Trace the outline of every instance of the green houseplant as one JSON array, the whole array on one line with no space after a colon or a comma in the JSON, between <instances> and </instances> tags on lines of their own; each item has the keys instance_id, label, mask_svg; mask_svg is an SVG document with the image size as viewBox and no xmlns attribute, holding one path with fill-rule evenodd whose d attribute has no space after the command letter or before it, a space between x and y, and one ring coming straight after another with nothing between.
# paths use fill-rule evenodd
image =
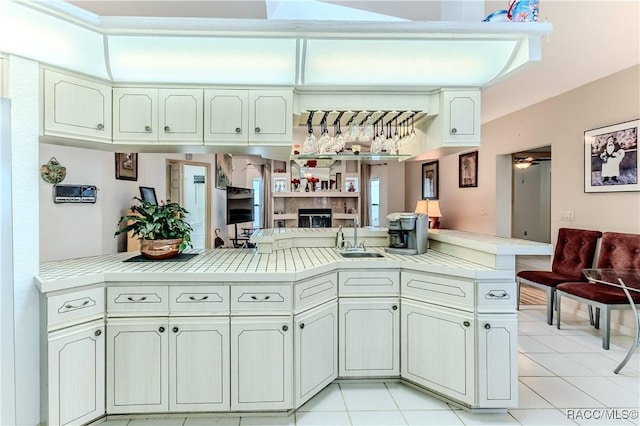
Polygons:
<instances>
[{"instance_id":1,"label":"green houseplant","mask_svg":"<svg viewBox=\"0 0 640 426\"><path fill-rule=\"evenodd\" d=\"M115 232L114 236L131 231L133 237L138 236L141 241L140 251L143 256L152 259L164 259L175 257L187 247L192 247L190 234L193 230L190 224L185 220L188 212L177 203L173 203L168 200L157 205L148 202L137 197L133 197L140 203L132 206L130 214L121 217L118 223L119 227L125 224Z\"/></svg>"}]
</instances>

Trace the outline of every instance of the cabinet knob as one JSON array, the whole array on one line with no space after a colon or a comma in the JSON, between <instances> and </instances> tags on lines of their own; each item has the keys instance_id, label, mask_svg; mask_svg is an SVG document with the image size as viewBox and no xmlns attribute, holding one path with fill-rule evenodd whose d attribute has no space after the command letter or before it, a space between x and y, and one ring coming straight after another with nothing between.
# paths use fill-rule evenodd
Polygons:
<instances>
[{"instance_id":1,"label":"cabinet knob","mask_svg":"<svg viewBox=\"0 0 640 426\"><path fill-rule=\"evenodd\" d=\"M242 129L241 131L241 128L237 127L236 129L235 127L235 132L237 133L241 133Z\"/></svg>"},{"instance_id":2,"label":"cabinet knob","mask_svg":"<svg viewBox=\"0 0 640 426\"><path fill-rule=\"evenodd\" d=\"M398 309L398 306L397 305L393 305L392 308L394 311Z\"/></svg>"},{"instance_id":3,"label":"cabinet knob","mask_svg":"<svg viewBox=\"0 0 640 426\"><path fill-rule=\"evenodd\" d=\"M164 129L165 132L170 132L170 128L169 126L165 126Z\"/></svg>"},{"instance_id":4,"label":"cabinet knob","mask_svg":"<svg viewBox=\"0 0 640 426\"><path fill-rule=\"evenodd\" d=\"M491 328L491 325L488 323L487 322L484 326L484 328L488 330L489 329Z\"/></svg>"},{"instance_id":5,"label":"cabinet knob","mask_svg":"<svg viewBox=\"0 0 640 426\"><path fill-rule=\"evenodd\" d=\"M453 134L453 135L457 134L457 128L452 128L451 130L451 134Z\"/></svg>"},{"instance_id":6,"label":"cabinet knob","mask_svg":"<svg viewBox=\"0 0 640 426\"><path fill-rule=\"evenodd\" d=\"M101 123L97 125L97 130L104 130L104 125Z\"/></svg>"},{"instance_id":7,"label":"cabinet knob","mask_svg":"<svg viewBox=\"0 0 640 426\"><path fill-rule=\"evenodd\" d=\"M165 331L165 328L161 326L161 327L158 328L158 330L161 334L162 333Z\"/></svg>"},{"instance_id":8,"label":"cabinet knob","mask_svg":"<svg viewBox=\"0 0 640 426\"><path fill-rule=\"evenodd\" d=\"M468 321L464 321L463 324L465 327L469 327L470 326L470 322Z\"/></svg>"},{"instance_id":9,"label":"cabinet knob","mask_svg":"<svg viewBox=\"0 0 640 426\"><path fill-rule=\"evenodd\" d=\"M175 333L177 333L179 330L179 328L177 327L173 327L172 331Z\"/></svg>"},{"instance_id":10,"label":"cabinet knob","mask_svg":"<svg viewBox=\"0 0 640 426\"><path fill-rule=\"evenodd\" d=\"M305 325L304 323L301 323L299 327L301 328L299 329L304 329Z\"/></svg>"},{"instance_id":11,"label":"cabinet knob","mask_svg":"<svg viewBox=\"0 0 640 426\"><path fill-rule=\"evenodd\" d=\"M144 130L147 132L150 132L151 131L151 127L149 126L145 126Z\"/></svg>"},{"instance_id":12,"label":"cabinet knob","mask_svg":"<svg viewBox=\"0 0 640 426\"><path fill-rule=\"evenodd\" d=\"M102 334L102 330L99 329L95 331L94 334L97 337L101 335Z\"/></svg>"},{"instance_id":13,"label":"cabinet knob","mask_svg":"<svg viewBox=\"0 0 640 426\"><path fill-rule=\"evenodd\" d=\"M289 330L288 329L288 327L289 326L286 325L282 326L282 330L285 331Z\"/></svg>"},{"instance_id":14,"label":"cabinet knob","mask_svg":"<svg viewBox=\"0 0 640 426\"><path fill-rule=\"evenodd\" d=\"M256 133L260 133L261 130L260 127L256 127L255 130Z\"/></svg>"}]
</instances>

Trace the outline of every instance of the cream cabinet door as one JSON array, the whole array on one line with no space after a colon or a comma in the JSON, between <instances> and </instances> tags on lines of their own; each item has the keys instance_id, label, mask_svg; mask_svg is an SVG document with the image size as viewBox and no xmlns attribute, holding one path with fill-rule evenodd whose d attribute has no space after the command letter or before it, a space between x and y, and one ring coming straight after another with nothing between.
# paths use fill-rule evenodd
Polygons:
<instances>
[{"instance_id":1,"label":"cream cabinet door","mask_svg":"<svg viewBox=\"0 0 640 426\"><path fill-rule=\"evenodd\" d=\"M518 403L517 340L517 319L515 314L505 314L503 315L479 315L477 327L478 339L478 407L517 407Z\"/></svg>"},{"instance_id":2,"label":"cream cabinet door","mask_svg":"<svg viewBox=\"0 0 640 426\"><path fill-rule=\"evenodd\" d=\"M168 397L168 327L166 319L158 318L150 318L144 319L133 318L129 319L107 319L107 394L107 412L111 414L126 413L159 412L165 412L169 410Z\"/></svg>"},{"instance_id":3,"label":"cream cabinet door","mask_svg":"<svg viewBox=\"0 0 640 426\"><path fill-rule=\"evenodd\" d=\"M339 377L400 376L400 326L399 303L397 298L357 298L349 299L345 298L339 300Z\"/></svg>"},{"instance_id":4,"label":"cream cabinet door","mask_svg":"<svg viewBox=\"0 0 640 426\"><path fill-rule=\"evenodd\" d=\"M114 143L140 142L150 143L154 143L158 141L158 89L136 88L113 88L113 137Z\"/></svg>"},{"instance_id":5,"label":"cream cabinet door","mask_svg":"<svg viewBox=\"0 0 640 426\"><path fill-rule=\"evenodd\" d=\"M161 143L182 144L202 144L203 140L203 89L161 89L158 91L159 109L159 125L158 138Z\"/></svg>"},{"instance_id":6,"label":"cream cabinet door","mask_svg":"<svg viewBox=\"0 0 640 426\"><path fill-rule=\"evenodd\" d=\"M402 377L459 401L473 405L475 393L474 388L475 356L474 333L475 327L472 313L438 307L425 303L402 301L402 339Z\"/></svg>"},{"instance_id":7,"label":"cream cabinet door","mask_svg":"<svg viewBox=\"0 0 640 426\"><path fill-rule=\"evenodd\" d=\"M220 144L247 145L248 141L248 118L249 92L246 90L212 90L204 90L204 109L205 125L204 136L205 144Z\"/></svg>"},{"instance_id":8,"label":"cream cabinet door","mask_svg":"<svg viewBox=\"0 0 640 426\"><path fill-rule=\"evenodd\" d=\"M292 367L293 337L292 322L290 317L231 317L231 411L274 410L287 410L292 408Z\"/></svg>"},{"instance_id":9,"label":"cream cabinet door","mask_svg":"<svg viewBox=\"0 0 640 426\"><path fill-rule=\"evenodd\" d=\"M68 328L48 335L48 424L53 425L82 424L87 423L105 414L105 348L104 321L100 320Z\"/></svg>"},{"instance_id":10,"label":"cream cabinet door","mask_svg":"<svg viewBox=\"0 0 640 426\"><path fill-rule=\"evenodd\" d=\"M442 96L443 132L443 144L470 143L480 142L480 91L445 91Z\"/></svg>"},{"instance_id":11,"label":"cream cabinet door","mask_svg":"<svg viewBox=\"0 0 640 426\"><path fill-rule=\"evenodd\" d=\"M293 123L292 98L293 95L291 90L249 90L249 143L259 144L267 141L269 145L290 145L292 142Z\"/></svg>"},{"instance_id":12,"label":"cream cabinet door","mask_svg":"<svg viewBox=\"0 0 640 426\"><path fill-rule=\"evenodd\" d=\"M230 411L230 370L229 347L229 317L221 318L171 318L169 322L169 385L170 411Z\"/></svg>"},{"instance_id":13,"label":"cream cabinet door","mask_svg":"<svg viewBox=\"0 0 640 426\"><path fill-rule=\"evenodd\" d=\"M338 374L338 313L337 302L333 300L294 317L294 384L295 408L299 407L336 378Z\"/></svg>"},{"instance_id":14,"label":"cream cabinet door","mask_svg":"<svg viewBox=\"0 0 640 426\"><path fill-rule=\"evenodd\" d=\"M43 132L44 136L52 136L72 138L107 143L112 143L112 117L111 113L112 93L111 87L96 81L79 78L72 75L44 69L43 74L43 86L44 94L43 111L44 115Z\"/></svg>"}]
</instances>

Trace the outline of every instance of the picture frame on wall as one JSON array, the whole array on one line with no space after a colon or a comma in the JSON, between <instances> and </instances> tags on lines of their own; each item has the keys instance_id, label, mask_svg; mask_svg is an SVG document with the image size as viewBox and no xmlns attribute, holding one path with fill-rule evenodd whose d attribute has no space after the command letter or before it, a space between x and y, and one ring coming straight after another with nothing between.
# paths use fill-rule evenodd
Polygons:
<instances>
[{"instance_id":1,"label":"picture frame on wall","mask_svg":"<svg viewBox=\"0 0 640 426\"><path fill-rule=\"evenodd\" d=\"M431 200L437 200L439 197L439 160L428 162L422 164L422 199Z\"/></svg>"},{"instance_id":2,"label":"picture frame on wall","mask_svg":"<svg viewBox=\"0 0 640 426\"><path fill-rule=\"evenodd\" d=\"M478 151L471 152L459 155L459 188L474 187L478 187Z\"/></svg>"},{"instance_id":3,"label":"picture frame on wall","mask_svg":"<svg viewBox=\"0 0 640 426\"><path fill-rule=\"evenodd\" d=\"M232 177L232 158L230 154L216 154L216 188L220 189L224 189L232 184L231 175Z\"/></svg>"},{"instance_id":4,"label":"picture frame on wall","mask_svg":"<svg viewBox=\"0 0 640 426\"><path fill-rule=\"evenodd\" d=\"M138 153L115 153L115 178L119 180L124 180L137 181L138 177Z\"/></svg>"},{"instance_id":5,"label":"picture frame on wall","mask_svg":"<svg viewBox=\"0 0 640 426\"><path fill-rule=\"evenodd\" d=\"M584 193L640 191L640 184L638 180L638 174L639 162L637 149L640 120L635 120L584 131Z\"/></svg>"}]
</instances>

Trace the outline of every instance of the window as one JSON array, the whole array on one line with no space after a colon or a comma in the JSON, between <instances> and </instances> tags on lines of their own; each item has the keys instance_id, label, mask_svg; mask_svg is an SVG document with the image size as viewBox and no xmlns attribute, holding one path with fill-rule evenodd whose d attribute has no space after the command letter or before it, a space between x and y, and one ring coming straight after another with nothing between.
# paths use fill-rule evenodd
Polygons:
<instances>
[{"instance_id":1,"label":"window","mask_svg":"<svg viewBox=\"0 0 640 426\"><path fill-rule=\"evenodd\" d=\"M370 187L370 222L371 226L376 227L380 227L380 220L379 191L379 180L376 176L375 178L371 178L369 183Z\"/></svg>"},{"instance_id":2,"label":"window","mask_svg":"<svg viewBox=\"0 0 640 426\"><path fill-rule=\"evenodd\" d=\"M261 178L253 178L252 185L254 197L254 215L253 228L260 228L261 226L262 209L261 204L262 195L261 186Z\"/></svg>"}]
</instances>

